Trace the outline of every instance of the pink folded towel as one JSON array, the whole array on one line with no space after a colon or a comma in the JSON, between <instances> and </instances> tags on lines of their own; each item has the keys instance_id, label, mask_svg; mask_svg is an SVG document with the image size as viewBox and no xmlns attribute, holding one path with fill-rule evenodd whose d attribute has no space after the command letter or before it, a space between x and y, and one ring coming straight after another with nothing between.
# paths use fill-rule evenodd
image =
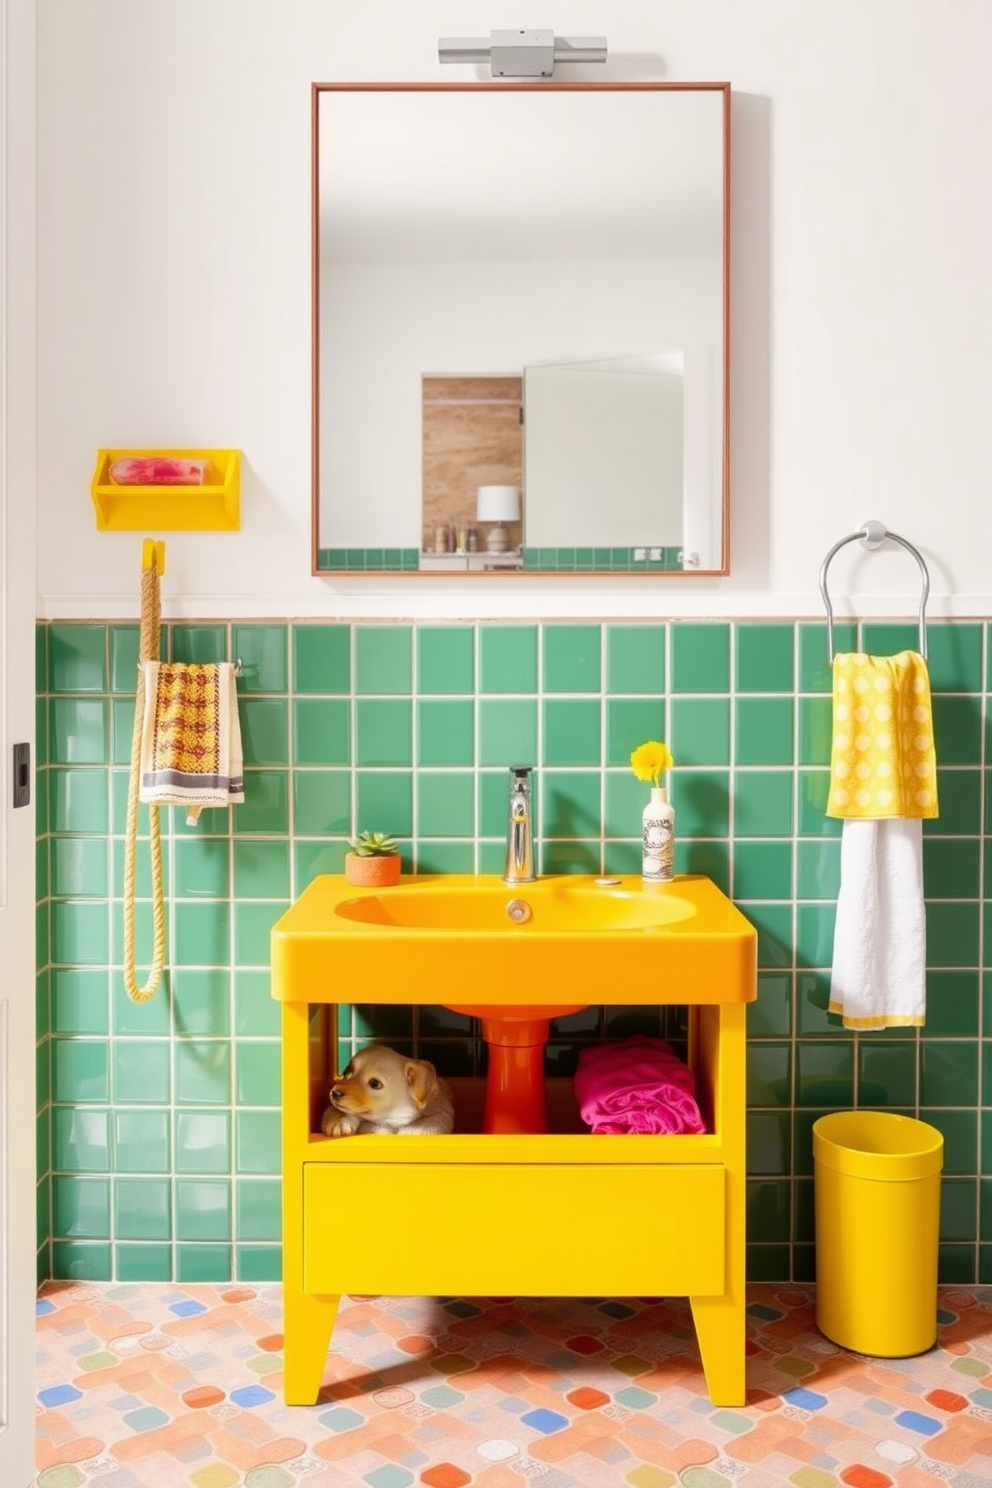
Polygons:
<instances>
[{"instance_id":1,"label":"pink folded towel","mask_svg":"<svg viewBox=\"0 0 992 1488\"><path fill-rule=\"evenodd\" d=\"M582 1049L573 1083L582 1118L595 1134L657 1134L700 1133L706 1130L694 1096L694 1075L664 1040L643 1036L634 1036L622 1041Z\"/></svg>"},{"instance_id":2,"label":"pink folded towel","mask_svg":"<svg viewBox=\"0 0 992 1488\"><path fill-rule=\"evenodd\" d=\"M154 456L120 458L111 463L109 472L111 481L117 484L132 485L200 485L205 484L209 460L199 459Z\"/></svg>"}]
</instances>

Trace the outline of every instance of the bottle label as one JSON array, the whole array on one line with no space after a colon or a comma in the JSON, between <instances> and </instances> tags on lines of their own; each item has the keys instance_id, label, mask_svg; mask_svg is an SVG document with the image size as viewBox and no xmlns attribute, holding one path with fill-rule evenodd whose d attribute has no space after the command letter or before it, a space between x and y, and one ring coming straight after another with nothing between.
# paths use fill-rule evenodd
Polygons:
<instances>
[{"instance_id":1,"label":"bottle label","mask_svg":"<svg viewBox=\"0 0 992 1488\"><path fill-rule=\"evenodd\" d=\"M674 823L669 817L644 817L642 839L642 877L654 880L671 880L674 876Z\"/></svg>"}]
</instances>

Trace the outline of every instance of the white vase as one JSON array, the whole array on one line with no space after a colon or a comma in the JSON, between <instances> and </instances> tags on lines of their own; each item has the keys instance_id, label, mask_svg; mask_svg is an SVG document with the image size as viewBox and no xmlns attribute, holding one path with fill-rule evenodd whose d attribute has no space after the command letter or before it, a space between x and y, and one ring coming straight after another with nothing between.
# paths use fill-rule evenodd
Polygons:
<instances>
[{"instance_id":1,"label":"white vase","mask_svg":"<svg viewBox=\"0 0 992 1488\"><path fill-rule=\"evenodd\" d=\"M642 875L645 880L655 882L671 880L674 876L675 812L667 797L667 789L660 787L652 787L650 800L644 809L642 817Z\"/></svg>"}]
</instances>

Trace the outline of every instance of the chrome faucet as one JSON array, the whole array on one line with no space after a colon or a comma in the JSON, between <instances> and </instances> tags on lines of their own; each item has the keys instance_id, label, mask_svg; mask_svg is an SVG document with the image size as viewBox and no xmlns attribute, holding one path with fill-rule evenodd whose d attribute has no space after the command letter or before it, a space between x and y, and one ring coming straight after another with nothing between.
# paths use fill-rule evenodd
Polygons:
<instances>
[{"instance_id":1,"label":"chrome faucet","mask_svg":"<svg viewBox=\"0 0 992 1488\"><path fill-rule=\"evenodd\" d=\"M533 882L537 876L534 869L533 831L530 794L530 782L531 766L511 766L511 773L505 866L503 880L510 884Z\"/></svg>"}]
</instances>

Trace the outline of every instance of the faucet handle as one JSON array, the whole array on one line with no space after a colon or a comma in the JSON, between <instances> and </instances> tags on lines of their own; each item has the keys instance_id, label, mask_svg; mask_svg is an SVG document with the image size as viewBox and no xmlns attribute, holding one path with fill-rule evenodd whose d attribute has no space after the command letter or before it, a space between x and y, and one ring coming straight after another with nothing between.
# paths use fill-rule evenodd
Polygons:
<instances>
[{"instance_id":1,"label":"faucet handle","mask_svg":"<svg viewBox=\"0 0 992 1488\"><path fill-rule=\"evenodd\" d=\"M532 773L534 767L531 765L513 765L509 767L512 775L517 779L522 779L526 781L527 777Z\"/></svg>"}]
</instances>

